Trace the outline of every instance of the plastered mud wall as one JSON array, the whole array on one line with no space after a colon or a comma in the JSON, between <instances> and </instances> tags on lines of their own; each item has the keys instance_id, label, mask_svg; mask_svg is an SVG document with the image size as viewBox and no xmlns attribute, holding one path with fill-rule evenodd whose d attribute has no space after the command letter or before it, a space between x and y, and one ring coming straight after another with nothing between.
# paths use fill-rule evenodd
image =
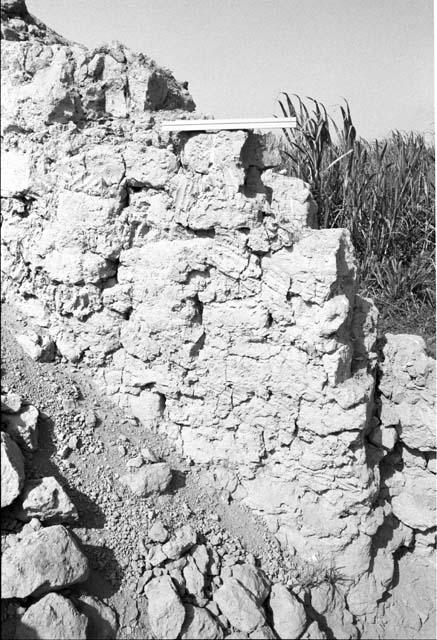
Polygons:
<instances>
[{"instance_id":1,"label":"plastered mud wall","mask_svg":"<svg viewBox=\"0 0 437 640\"><path fill-rule=\"evenodd\" d=\"M368 625L390 625L390 607L383 598L398 573L399 550L414 549L414 567L429 567L435 546L435 439L433 434L435 361L425 355L425 345L415 336L388 336L376 350L377 312L372 302L357 295L356 265L349 233L341 229L317 230L317 209L307 185L280 172L280 158L270 138L245 131L183 134L161 133L162 119L199 117L187 88L149 59L117 43L90 50L64 40L26 12L23 2L3 2L2 83L2 253L3 297L28 318L35 333L26 336L36 358L55 350L61 357L89 371L104 392L149 428L164 433L179 452L205 468L209 481L262 516L284 546L310 562L335 568L343 578L341 590L314 595L340 638L356 633L351 622L362 617ZM432 607L428 597L421 616L406 621L416 634L427 633Z\"/></svg>"}]
</instances>

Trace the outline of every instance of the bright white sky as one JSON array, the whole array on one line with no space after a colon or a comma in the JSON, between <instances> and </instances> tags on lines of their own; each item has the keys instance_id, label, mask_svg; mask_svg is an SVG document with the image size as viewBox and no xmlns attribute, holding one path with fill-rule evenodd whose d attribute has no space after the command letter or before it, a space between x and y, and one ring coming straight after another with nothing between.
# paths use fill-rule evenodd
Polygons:
<instances>
[{"instance_id":1,"label":"bright white sky","mask_svg":"<svg viewBox=\"0 0 437 640\"><path fill-rule=\"evenodd\" d=\"M280 115L277 100L281 91L318 98L333 110L344 96L350 102L352 118L360 136L369 138L385 136L391 129L429 131L434 128L433 27L433 0L26 0L29 11L66 37L92 47L104 41L119 40L135 50L144 52L163 66L170 68L178 80L188 80L190 90L200 112L218 117L250 117Z\"/></svg>"}]
</instances>

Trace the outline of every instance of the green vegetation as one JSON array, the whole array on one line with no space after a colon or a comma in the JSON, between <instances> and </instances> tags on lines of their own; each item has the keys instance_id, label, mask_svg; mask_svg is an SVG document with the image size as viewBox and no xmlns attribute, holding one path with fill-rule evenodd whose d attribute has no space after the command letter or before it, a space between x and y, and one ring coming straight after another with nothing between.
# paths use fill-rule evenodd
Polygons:
<instances>
[{"instance_id":1,"label":"green vegetation","mask_svg":"<svg viewBox=\"0 0 437 640\"><path fill-rule=\"evenodd\" d=\"M284 92L284 98L278 102L284 115L297 117L297 128L283 130L285 138L281 146L285 166L290 174L299 177L310 184L319 208L319 227L344 227L349 229L356 250L361 294L374 298L381 315L381 329L385 331L418 333L424 336L431 351L435 350L435 150L420 134L393 131L387 139L371 142L357 137L348 103L340 107L341 125L328 114L324 105L311 98L304 101L296 95L293 100Z\"/></svg>"}]
</instances>

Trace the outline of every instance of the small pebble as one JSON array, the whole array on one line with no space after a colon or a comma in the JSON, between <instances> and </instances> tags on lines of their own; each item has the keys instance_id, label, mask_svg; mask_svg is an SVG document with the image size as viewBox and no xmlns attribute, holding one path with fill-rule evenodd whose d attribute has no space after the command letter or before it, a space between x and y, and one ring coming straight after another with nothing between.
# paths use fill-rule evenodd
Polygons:
<instances>
[{"instance_id":1,"label":"small pebble","mask_svg":"<svg viewBox=\"0 0 437 640\"><path fill-rule=\"evenodd\" d=\"M68 445L64 445L59 451L58 454L61 459L66 459L70 455L72 451L70 447Z\"/></svg>"},{"instance_id":2,"label":"small pebble","mask_svg":"<svg viewBox=\"0 0 437 640\"><path fill-rule=\"evenodd\" d=\"M78 448L79 441L78 436L74 435L70 437L68 441L68 445L72 451Z\"/></svg>"},{"instance_id":3,"label":"small pebble","mask_svg":"<svg viewBox=\"0 0 437 640\"><path fill-rule=\"evenodd\" d=\"M141 455L132 458L127 461L126 466L129 468L137 468L141 467L144 463L143 457Z\"/></svg>"}]
</instances>

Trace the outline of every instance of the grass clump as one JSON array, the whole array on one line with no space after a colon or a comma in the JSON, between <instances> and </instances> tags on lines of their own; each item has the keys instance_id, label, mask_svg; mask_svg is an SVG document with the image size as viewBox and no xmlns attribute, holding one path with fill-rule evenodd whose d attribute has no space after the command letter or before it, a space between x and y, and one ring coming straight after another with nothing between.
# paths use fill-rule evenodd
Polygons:
<instances>
[{"instance_id":1,"label":"grass clump","mask_svg":"<svg viewBox=\"0 0 437 640\"><path fill-rule=\"evenodd\" d=\"M320 228L343 227L350 230L357 256L358 272L361 294L374 298L381 314L381 326L384 331L420 333L426 338L431 351L435 351L435 148L420 134L394 131L384 140L368 141L357 136L347 101L340 108L341 119L338 123L329 115L325 106L311 97L305 101L294 95L294 101L285 93L279 103L284 116L296 116L297 125L296 129L283 129L284 139L281 146L285 166L290 175L297 176L310 184L319 208L319 224Z\"/></svg>"},{"instance_id":2,"label":"grass clump","mask_svg":"<svg viewBox=\"0 0 437 640\"><path fill-rule=\"evenodd\" d=\"M346 576L341 567L337 567L332 559L317 553L312 561L308 560L304 561L295 559L293 565L294 583L291 588L303 587L306 590L315 588L323 585L332 587L335 591L347 588L351 584L352 580Z\"/></svg>"}]
</instances>

